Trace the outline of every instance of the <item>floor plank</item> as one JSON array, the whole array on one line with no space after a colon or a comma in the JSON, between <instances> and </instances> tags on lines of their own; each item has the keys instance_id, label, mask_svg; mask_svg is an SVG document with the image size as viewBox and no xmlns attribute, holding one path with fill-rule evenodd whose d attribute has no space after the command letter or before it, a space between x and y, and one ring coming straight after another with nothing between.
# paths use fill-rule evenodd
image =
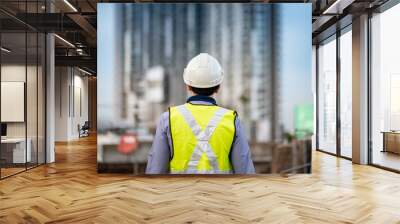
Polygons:
<instances>
[{"instance_id":1,"label":"floor plank","mask_svg":"<svg viewBox=\"0 0 400 224\"><path fill-rule=\"evenodd\" d=\"M56 147L56 163L40 167L0 181L0 223L250 223L400 223L400 175L368 166L354 165L349 161L318 152L313 152L313 173L284 177L275 175L228 177L156 177L138 177L114 174L96 174L96 140L94 136L77 141L68 143L58 143Z\"/></svg>"}]
</instances>

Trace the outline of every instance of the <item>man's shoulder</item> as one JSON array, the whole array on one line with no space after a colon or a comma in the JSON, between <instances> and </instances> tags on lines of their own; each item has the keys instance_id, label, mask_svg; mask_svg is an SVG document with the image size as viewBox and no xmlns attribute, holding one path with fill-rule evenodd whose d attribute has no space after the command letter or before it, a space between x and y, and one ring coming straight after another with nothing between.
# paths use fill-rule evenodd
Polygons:
<instances>
[{"instance_id":1,"label":"man's shoulder","mask_svg":"<svg viewBox=\"0 0 400 224\"><path fill-rule=\"evenodd\" d=\"M168 128L169 124L169 113L170 112L166 111L164 112L160 115L158 123L158 127L162 129L162 130L166 130L164 129Z\"/></svg>"},{"instance_id":2,"label":"man's shoulder","mask_svg":"<svg viewBox=\"0 0 400 224\"><path fill-rule=\"evenodd\" d=\"M236 110L232 109L219 106L218 107L223 109L227 111L232 114L232 115L237 116L237 114Z\"/></svg>"},{"instance_id":3,"label":"man's shoulder","mask_svg":"<svg viewBox=\"0 0 400 224\"><path fill-rule=\"evenodd\" d=\"M184 104L180 105L176 105L168 107L168 109L161 114L160 119L160 123L164 124L167 128L169 125L170 114L171 108L176 108L176 107L184 105Z\"/></svg>"},{"instance_id":4,"label":"man's shoulder","mask_svg":"<svg viewBox=\"0 0 400 224\"><path fill-rule=\"evenodd\" d=\"M185 104L175 105L169 106L167 112L172 108L175 108L180 107L186 105L186 102Z\"/></svg>"},{"instance_id":5,"label":"man's shoulder","mask_svg":"<svg viewBox=\"0 0 400 224\"><path fill-rule=\"evenodd\" d=\"M168 119L169 117L169 110L168 110L164 112L163 112L160 117L160 119Z\"/></svg>"}]
</instances>

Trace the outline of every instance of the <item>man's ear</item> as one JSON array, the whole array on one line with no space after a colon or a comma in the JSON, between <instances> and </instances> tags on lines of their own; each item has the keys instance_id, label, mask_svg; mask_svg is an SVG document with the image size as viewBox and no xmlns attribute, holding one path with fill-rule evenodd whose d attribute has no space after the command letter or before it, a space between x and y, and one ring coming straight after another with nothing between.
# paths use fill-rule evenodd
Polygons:
<instances>
[{"instance_id":1,"label":"man's ear","mask_svg":"<svg viewBox=\"0 0 400 224\"><path fill-rule=\"evenodd\" d=\"M219 86L215 91L215 95L216 94L219 92L220 88Z\"/></svg>"},{"instance_id":2,"label":"man's ear","mask_svg":"<svg viewBox=\"0 0 400 224\"><path fill-rule=\"evenodd\" d=\"M186 85L186 87L187 91L191 94L194 94L190 86L188 85Z\"/></svg>"}]
</instances>

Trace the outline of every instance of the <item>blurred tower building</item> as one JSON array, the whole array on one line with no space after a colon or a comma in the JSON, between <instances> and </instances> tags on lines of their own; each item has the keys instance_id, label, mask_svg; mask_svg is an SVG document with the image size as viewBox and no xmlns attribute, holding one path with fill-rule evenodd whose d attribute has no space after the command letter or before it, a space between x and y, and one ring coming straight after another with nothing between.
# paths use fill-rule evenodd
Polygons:
<instances>
[{"instance_id":1,"label":"blurred tower building","mask_svg":"<svg viewBox=\"0 0 400 224\"><path fill-rule=\"evenodd\" d=\"M274 126L274 121L272 118L272 111L275 105L273 104L272 95L270 94L271 82L273 78L271 63L273 56L271 49L273 44L271 40L272 32L272 18L271 11L272 5L263 5L255 4L252 9L251 52L252 69L250 93L250 98L252 126L251 130L255 133L251 136L254 136L258 142L266 142L272 140L271 131L273 124Z\"/></svg>"},{"instance_id":2,"label":"blurred tower building","mask_svg":"<svg viewBox=\"0 0 400 224\"><path fill-rule=\"evenodd\" d=\"M189 9L194 7L192 6L183 4L178 4L173 7L174 11L172 17L173 24L172 29L172 47L172 59L173 63L170 75L169 82L170 86L169 95L169 104L180 104L185 102L186 96L184 93L186 92L185 87L182 81L182 77L184 69L187 63L190 58L189 53L189 47L191 41L193 45L194 39L189 39L194 37L194 35L189 35L189 23L188 18L196 15L190 15L189 12L193 13L193 8L190 12ZM194 27L190 28L194 30Z\"/></svg>"},{"instance_id":3,"label":"blurred tower building","mask_svg":"<svg viewBox=\"0 0 400 224\"><path fill-rule=\"evenodd\" d=\"M250 25L250 6L246 5L232 4L220 4L216 5L201 5L200 21L200 52L207 52L217 58L223 67L225 76L218 98L219 104L226 107L235 108L239 114L248 114L249 110L249 79L251 75L250 51L250 43L249 39ZM242 116L242 122L248 131L251 123Z\"/></svg>"},{"instance_id":4,"label":"blurred tower building","mask_svg":"<svg viewBox=\"0 0 400 224\"><path fill-rule=\"evenodd\" d=\"M271 64L272 72L270 89L271 101L272 108L271 109L271 120L274 121L271 126L272 127L271 134L271 139L278 141L282 140L284 130L282 116L280 116L283 110L282 108L281 95L278 93L281 93L281 88L282 84L280 80L282 76L280 67L282 54L282 47L281 38L282 28L281 19L283 15L282 10L282 5L278 4L273 4L271 8L272 9L271 18L271 26L272 24L271 33L271 47L272 53Z\"/></svg>"},{"instance_id":5,"label":"blurred tower building","mask_svg":"<svg viewBox=\"0 0 400 224\"><path fill-rule=\"evenodd\" d=\"M99 109L100 114L102 112L107 113L110 118L105 120L113 121L104 125L104 128L113 128L118 127L123 124L125 119L124 115L125 115L123 106L125 101L123 97L123 89L120 87L123 86L124 78L123 62L124 56L124 51L120 51L115 53L115 55L109 60L113 60L114 72L110 81L109 85L112 85L110 93L111 97L106 99L111 102L106 104L105 110L100 110ZM116 33L123 33L125 28L119 21L123 20L124 11L124 7L115 7L114 17L116 17L114 25L114 29ZM123 48L124 35L115 35L116 41L116 48ZM111 110L106 112L106 110Z\"/></svg>"},{"instance_id":6,"label":"blurred tower building","mask_svg":"<svg viewBox=\"0 0 400 224\"><path fill-rule=\"evenodd\" d=\"M241 49L237 49L238 54L240 54L242 59L241 66L242 71L241 75L241 79L237 80L235 86L242 86L239 99L240 105L238 108L239 114L243 114L241 118L248 117L250 118L251 111L250 104L250 87L252 72L253 65L252 64L253 61L251 55L251 44L252 16L252 5L243 5L241 11L243 16L242 31L242 35L237 35L240 40L241 45ZM247 131L247 136L252 139L254 139L250 132L251 128L251 119L242 119L242 123Z\"/></svg>"},{"instance_id":7,"label":"blurred tower building","mask_svg":"<svg viewBox=\"0 0 400 224\"><path fill-rule=\"evenodd\" d=\"M271 98L279 96L276 92L272 93L276 89L272 70L273 51L272 30L272 5L238 5L218 4L220 5L203 6L202 16L203 20L202 25L201 51L208 52L219 60L224 70L225 75L218 101L223 106L234 108L240 113L247 116L241 116L242 123L248 131L248 135L255 141L268 141L273 139L272 131L277 124L272 118L276 109L275 101Z\"/></svg>"},{"instance_id":8,"label":"blurred tower building","mask_svg":"<svg viewBox=\"0 0 400 224\"><path fill-rule=\"evenodd\" d=\"M133 69L131 64L128 60L132 57L134 49L132 45L133 41L132 40L133 33L131 28L133 22L133 13L131 7L122 7L122 14L123 18L120 24L123 28L123 31L122 35L123 39L118 42L122 45L122 48L119 48L123 57L121 61L122 64L120 66L123 72L122 82L120 87L122 92L122 107L121 105L122 112L122 116L126 122L135 125L134 120L132 115L134 107L135 100L133 92L131 90L132 76L131 78L132 69Z\"/></svg>"},{"instance_id":9,"label":"blurred tower building","mask_svg":"<svg viewBox=\"0 0 400 224\"><path fill-rule=\"evenodd\" d=\"M121 68L123 68L124 76L122 83L123 88L122 93L124 103L121 106L124 118L136 127L144 126L147 127L154 127L159 116L167 105L180 104L186 100L185 87L182 81L183 70L187 62L198 52L199 40L197 23L198 6L194 5L144 5L126 4L121 13L122 15L119 23L122 27L123 35L120 44L121 53L123 56ZM163 68L164 75L160 76L151 75L154 84L154 77L163 77L163 101L155 103L147 101L146 94L146 90L148 79L146 77L147 71L160 66Z\"/></svg>"},{"instance_id":10,"label":"blurred tower building","mask_svg":"<svg viewBox=\"0 0 400 224\"><path fill-rule=\"evenodd\" d=\"M139 115L140 108L139 105L143 96L143 90L140 85L142 78L143 80L144 73L143 63L144 61L142 44L143 45L144 36L142 31L143 21L143 14L141 13L139 8L131 6L130 4L127 8L131 9L128 11L126 11L132 15L127 15L127 19L131 18L131 23L126 28L131 35L130 44L132 48L131 54L130 58L126 58L125 62L130 65L130 70L125 74L131 77L130 85L132 96L132 103L133 103L131 116L132 116L134 127L138 126L140 118Z\"/></svg>"}]
</instances>

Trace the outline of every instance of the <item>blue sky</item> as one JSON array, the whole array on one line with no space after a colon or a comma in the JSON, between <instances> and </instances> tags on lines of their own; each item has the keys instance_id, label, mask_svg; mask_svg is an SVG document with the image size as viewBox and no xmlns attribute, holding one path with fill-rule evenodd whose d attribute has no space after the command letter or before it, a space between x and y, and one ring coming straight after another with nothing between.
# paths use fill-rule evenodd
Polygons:
<instances>
[{"instance_id":1,"label":"blue sky","mask_svg":"<svg viewBox=\"0 0 400 224\"><path fill-rule=\"evenodd\" d=\"M281 80L283 83L282 96L283 116L287 121L285 126L291 127L293 124L293 107L297 104L308 103L312 103L312 71L311 67L312 61L312 31L311 4L292 4L281 4L282 9L281 26L282 35L281 39L282 55L282 62L280 66Z\"/></svg>"},{"instance_id":2,"label":"blue sky","mask_svg":"<svg viewBox=\"0 0 400 224\"><path fill-rule=\"evenodd\" d=\"M115 38L116 38L115 31L115 12L114 8L115 4L98 4L98 15L97 19L98 29L97 41L98 49L97 55L98 83L98 115L100 120L104 121L110 118L112 119L113 114L112 109L109 105L113 105L114 97L111 93L115 92L114 85L112 85L113 81L113 72L116 70L113 56L116 55ZM100 121L99 124L103 124ZM107 119L102 119L106 117Z\"/></svg>"}]
</instances>

